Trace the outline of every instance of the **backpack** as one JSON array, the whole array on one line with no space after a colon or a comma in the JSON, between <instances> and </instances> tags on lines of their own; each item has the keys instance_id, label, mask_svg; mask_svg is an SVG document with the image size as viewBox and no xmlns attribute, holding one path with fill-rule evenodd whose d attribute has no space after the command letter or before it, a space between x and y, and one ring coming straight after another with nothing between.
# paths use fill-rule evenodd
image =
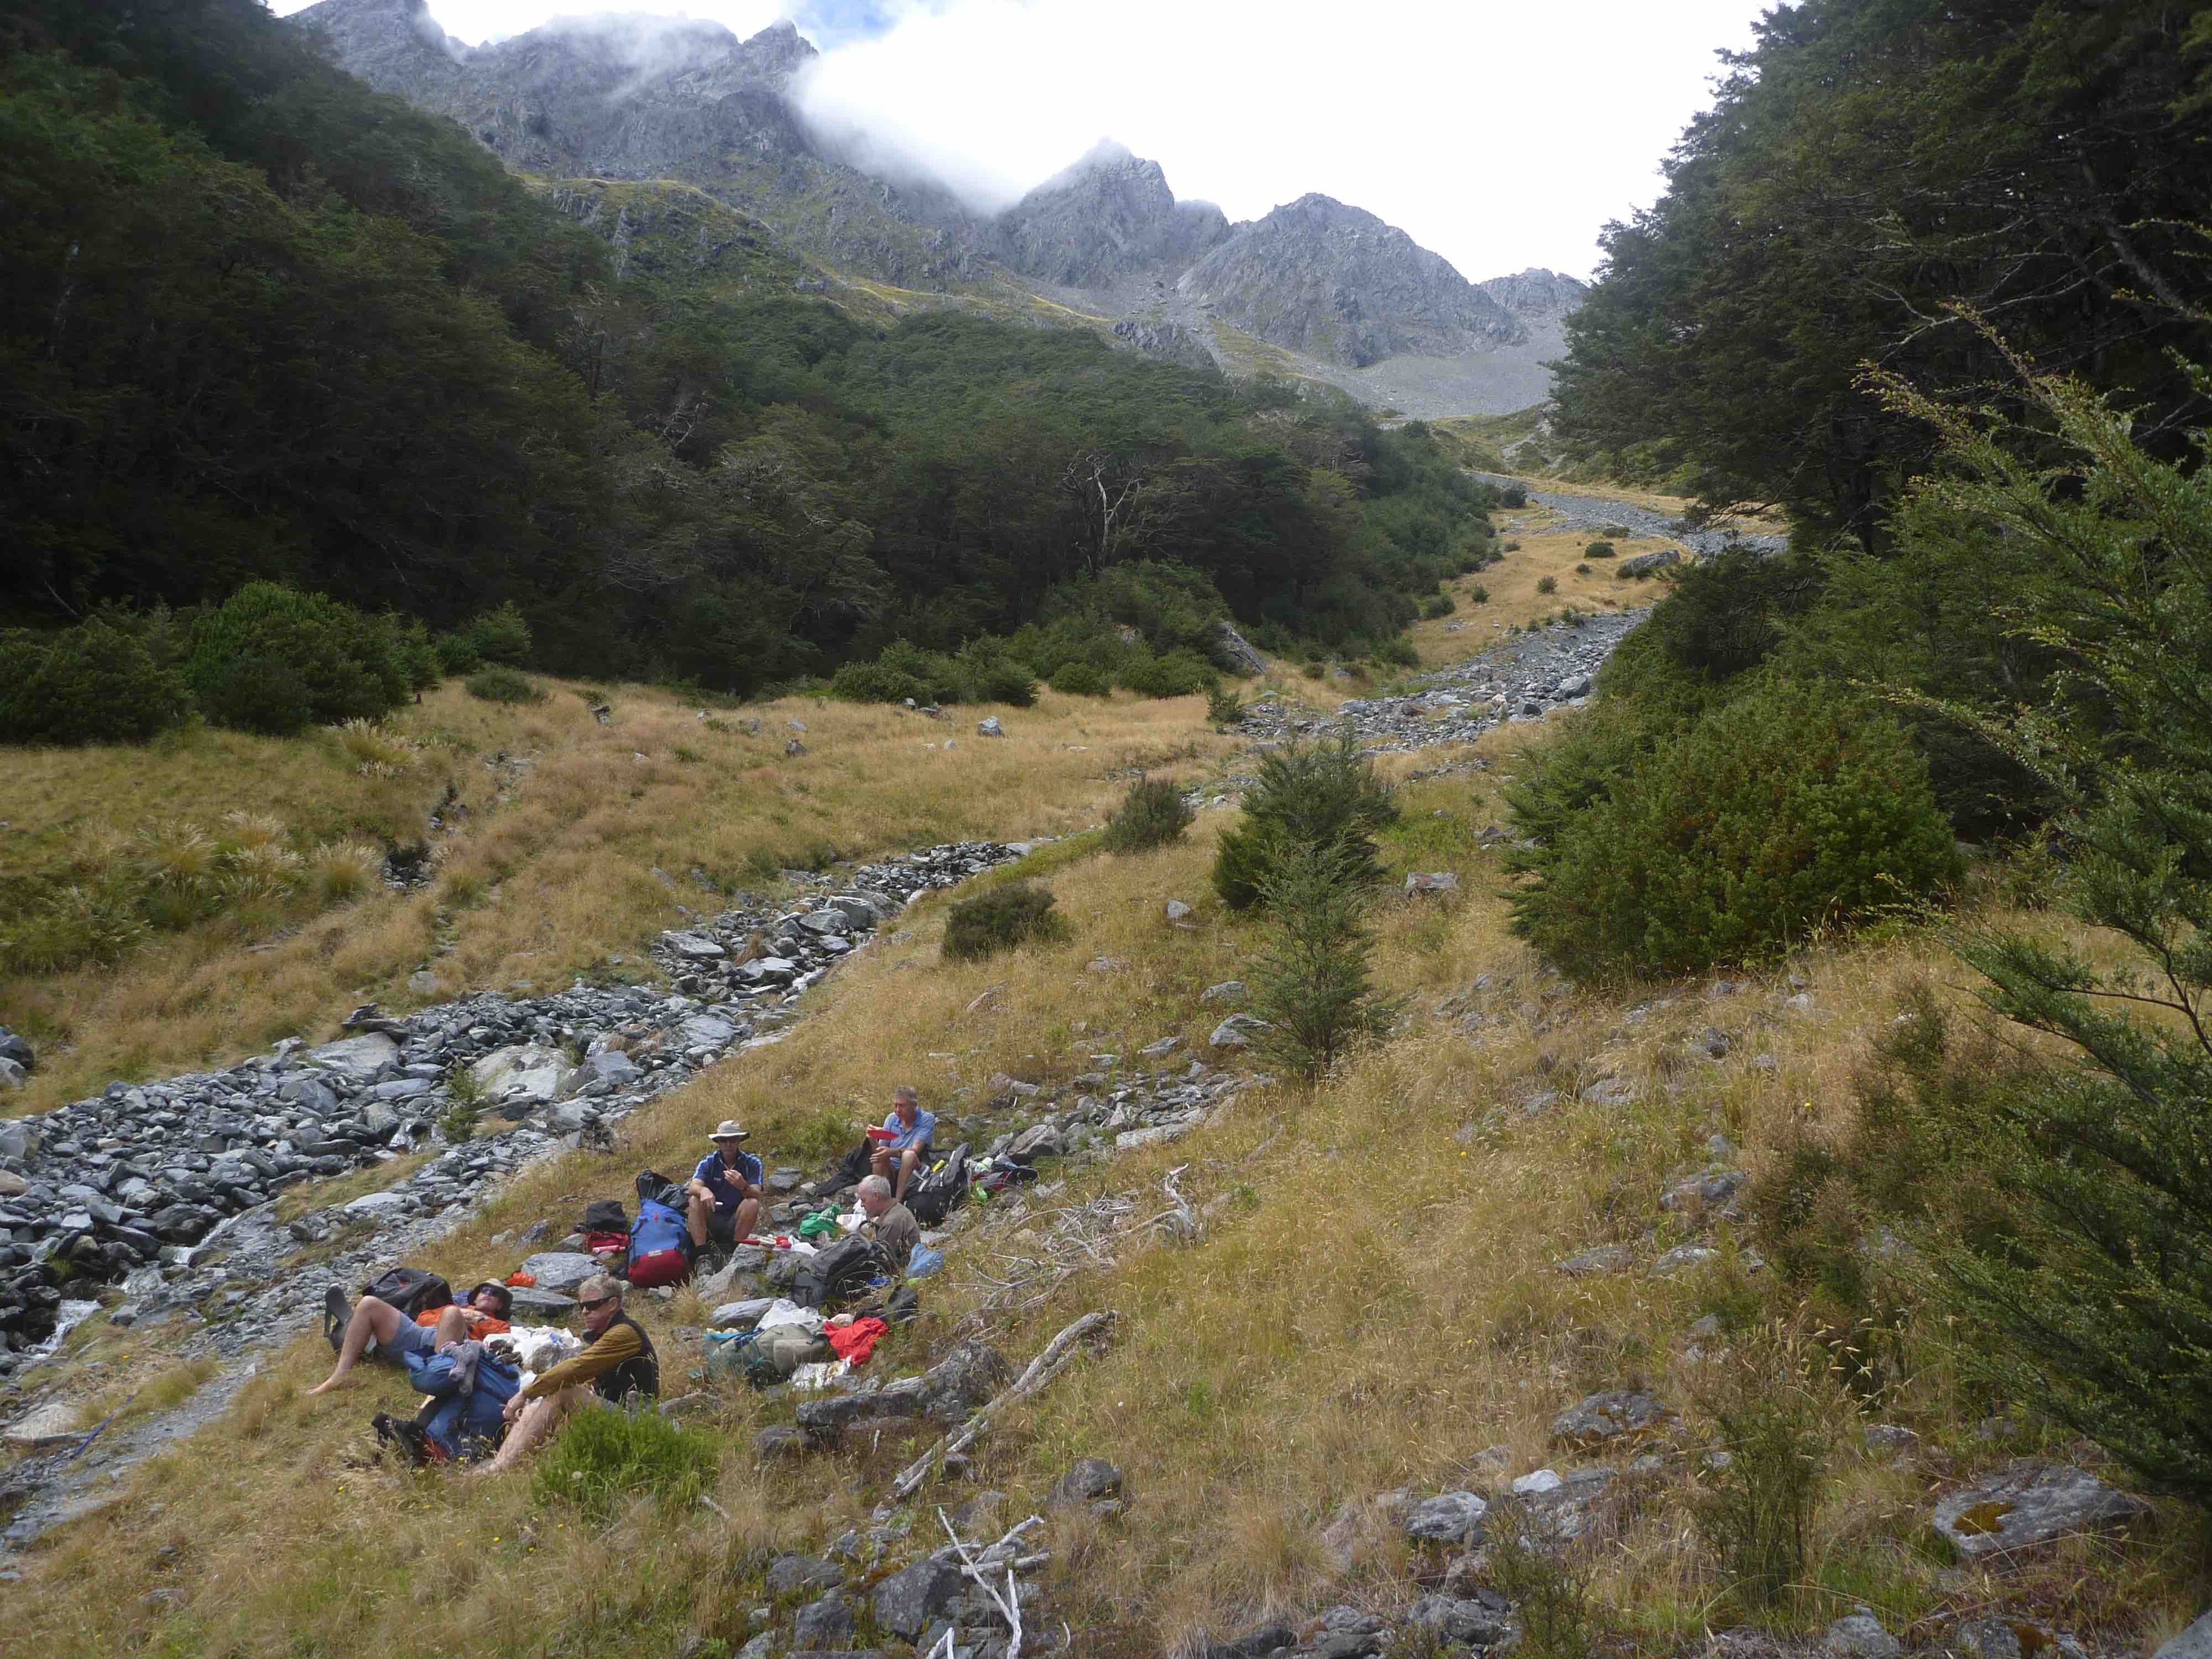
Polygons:
<instances>
[{"instance_id":1,"label":"backpack","mask_svg":"<svg viewBox=\"0 0 2212 1659\"><path fill-rule=\"evenodd\" d=\"M969 1145L963 1143L909 1182L903 1202L921 1227L935 1227L967 1194Z\"/></svg>"},{"instance_id":2,"label":"backpack","mask_svg":"<svg viewBox=\"0 0 2212 1659\"><path fill-rule=\"evenodd\" d=\"M418 1268L397 1266L362 1285L362 1295L374 1297L391 1306L411 1321L422 1312L450 1306L453 1300L448 1282L440 1276Z\"/></svg>"},{"instance_id":3,"label":"backpack","mask_svg":"<svg viewBox=\"0 0 2212 1659\"><path fill-rule=\"evenodd\" d=\"M636 1218L630 1224L627 1262L628 1282L635 1287L647 1288L681 1282L691 1275L695 1247L690 1236L685 1215L656 1199L641 1199Z\"/></svg>"},{"instance_id":4,"label":"backpack","mask_svg":"<svg viewBox=\"0 0 2212 1659\"><path fill-rule=\"evenodd\" d=\"M845 1156L834 1176L817 1187L817 1194L823 1196L831 1195L855 1186L872 1171L873 1142L865 1141Z\"/></svg>"},{"instance_id":5,"label":"backpack","mask_svg":"<svg viewBox=\"0 0 2212 1659\"><path fill-rule=\"evenodd\" d=\"M873 1278L889 1273L889 1261L873 1240L854 1234L822 1249L806 1261L792 1291L791 1298L803 1307L823 1308L856 1294Z\"/></svg>"},{"instance_id":6,"label":"backpack","mask_svg":"<svg viewBox=\"0 0 2212 1659\"><path fill-rule=\"evenodd\" d=\"M584 1213L580 1231L588 1235L597 1233L628 1233L630 1224L629 1218L618 1200L604 1199L592 1201Z\"/></svg>"}]
</instances>

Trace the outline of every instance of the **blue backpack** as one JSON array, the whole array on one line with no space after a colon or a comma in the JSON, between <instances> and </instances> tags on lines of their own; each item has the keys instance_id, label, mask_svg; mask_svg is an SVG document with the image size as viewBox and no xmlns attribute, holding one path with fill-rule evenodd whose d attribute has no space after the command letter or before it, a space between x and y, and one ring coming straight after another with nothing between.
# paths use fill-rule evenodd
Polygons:
<instances>
[{"instance_id":1,"label":"blue backpack","mask_svg":"<svg viewBox=\"0 0 2212 1659\"><path fill-rule=\"evenodd\" d=\"M684 1214L658 1199L641 1198L639 1212L630 1225L627 1273L628 1282L634 1287L647 1288L678 1283L690 1277L694 1248Z\"/></svg>"}]
</instances>

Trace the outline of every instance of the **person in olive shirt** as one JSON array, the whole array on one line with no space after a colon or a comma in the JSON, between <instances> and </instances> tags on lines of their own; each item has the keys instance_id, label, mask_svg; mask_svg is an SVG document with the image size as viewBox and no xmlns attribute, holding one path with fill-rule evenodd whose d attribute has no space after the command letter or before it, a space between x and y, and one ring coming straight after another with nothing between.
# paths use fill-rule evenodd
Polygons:
<instances>
[{"instance_id":1,"label":"person in olive shirt","mask_svg":"<svg viewBox=\"0 0 2212 1659\"><path fill-rule=\"evenodd\" d=\"M866 1218L858 1231L872 1240L883 1249L895 1275L902 1276L915 1249L921 1242L919 1224L908 1208L893 1197L890 1182L882 1176L872 1175L859 1183L858 1200Z\"/></svg>"},{"instance_id":2,"label":"person in olive shirt","mask_svg":"<svg viewBox=\"0 0 2212 1659\"><path fill-rule=\"evenodd\" d=\"M572 1411L595 1402L622 1403L633 1395L656 1399L659 1389L657 1357L648 1335L623 1311L621 1283L600 1273L585 1280L577 1291L584 1329L592 1339L583 1352L550 1368L507 1401L502 1414L511 1427L496 1457L475 1473L488 1475L507 1472L550 1435L553 1428Z\"/></svg>"}]
</instances>

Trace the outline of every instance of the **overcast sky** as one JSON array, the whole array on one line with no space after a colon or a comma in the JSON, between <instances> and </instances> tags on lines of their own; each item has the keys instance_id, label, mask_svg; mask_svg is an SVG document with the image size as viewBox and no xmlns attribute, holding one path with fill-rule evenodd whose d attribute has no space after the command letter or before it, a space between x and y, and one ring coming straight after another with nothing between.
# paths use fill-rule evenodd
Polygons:
<instances>
[{"instance_id":1,"label":"overcast sky","mask_svg":"<svg viewBox=\"0 0 2212 1659\"><path fill-rule=\"evenodd\" d=\"M789 15L824 54L804 94L810 113L830 128L862 131L884 149L908 155L986 210L1005 205L1108 137L1161 163L1177 198L1213 200L1233 219L1253 218L1311 191L1374 211L1478 280L1536 264L1588 277L1601 225L1656 198L1659 162L1687 120L1708 103L1717 50L1746 48L1761 0L692 0L683 5L584 0L428 0L447 32L471 44L523 32L561 14L613 11L714 18L742 36ZM272 0L279 13L300 9L306 0Z\"/></svg>"}]
</instances>

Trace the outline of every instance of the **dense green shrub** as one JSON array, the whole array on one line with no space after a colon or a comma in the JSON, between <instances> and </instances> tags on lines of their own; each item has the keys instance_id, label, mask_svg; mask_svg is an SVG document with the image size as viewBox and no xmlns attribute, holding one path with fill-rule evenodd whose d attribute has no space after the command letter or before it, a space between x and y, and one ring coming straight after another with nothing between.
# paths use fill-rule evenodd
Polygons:
<instances>
[{"instance_id":1,"label":"dense green shrub","mask_svg":"<svg viewBox=\"0 0 2212 1659\"><path fill-rule=\"evenodd\" d=\"M1536 878L1513 897L1514 927L1576 977L1690 972L1715 963L1766 959L1819 927L1850 923L1932 893L1957 872L1952 836L1929 787L1925 764L1892 717L1832 691L1780 683L1745 696L1696 722L1683 737L1638 748L1642 734L1628 732L1600 775L1588 779L1580 811L1565 810L1540 763L1508 793L1519 829L1539 845L1511 854L1507 868Z\"/></svg>"},{"instance_id":2,"label":"dense green shrub","mask_svg":"<svg viewBox=\"0 0 2212 1659\"><path fill-rule=\"evenodd\" d=\"M1209 690L1219 683L1219 672L1211 662L1194 651L1183 647L1163 656L1141 659L1123 671L1120 684L1142 696L1163 698L1186 696Z\"/></svg>"},{"instance_id":3,"label":"dense green shrub","mask_svg":"<svg viewBox=\"0 0 2212 1659\"><path fill-rule=\"evenodd\" d=\"M1265 1025L1255 1040L1261 1054L1308 1077L1319 1076L1360 1041L1387 1032L1397 1006L1376 994L1368 975L1373 939L1364 922L1373 890L1343 844L1307 842L1287 844L1260 885L1269 918L1260 963L1254 971L1254 1012Z\"/></svg>"},{"instance_id":4,"label":"dense green shrub","mask_svg":"<svg viewBox=\"0 0 2212 1659\"><path fill-rule=\"evenodd\" d=\"M1486 586L1478 583L1469 589L1468 597L1471 602L1477 605L1486 604L1491 597Z\"/></svg>"},{"instance_id":5,"label":"dense green shrub","mask_svg":"<svg viewBox=\"0 0 2212 1659\"><path fill-rule=\"evenodd\" d=\"M974 664L969 690L971 701L1000 703L1023 708L1033 706L1037 696L1037 679L1026 665L1006 655L983 657Z\"/></svg>"},{"instance_id":6,"label":"dense green shrub","mask_svg":"<svg viewBox=\"0 0 2212 1659\"><path fill-rule=\"evenodd\" d=\"M1068 937L1066 921L1054 912L1054 896L1047 890L1021 880L955 903L949 913L942 948L944 957L951 960L981 959L1031 941L1055 942Z\"/></svg>"},{"instance_id":7,"label":"dense green shrub","mask_svg":"<svg viewBox=\"0 0 2212 1659\"><path fill-rule=\"evenodd\" d=\"M1130 787L1121 807L1106 826L1102 845L1110 853L1128 854L1150 850L1180 841L1195 816L1184 801L1181 789L1172 780L1141 778Z\"/></svg>"},{"instance_id":8,"label":"dense green shrub","mask_svg":"<svg viewBox=\"0 0 2212 1659\"><path fill-rule=\"evenodd\" d=\"M848 663L839 667L830 681L830 694L843 700L859 702L903 702L910 700L919 705L933 701L929 684L910 674L878 661Z\"/></svg>"},{"instance_id":9,"label":"dense green shrub","mask_svg":"<svg viewBox=\"0 0 2212 1659\"><path fill-rule=\"evenodd\" d=\"M64 744L139 742L190 717L191 703L180 675L155 658L145 641L106 616L96 615L74 627L48 635L12 630L0 635L0 741Z\"/></svg>"},{"instance_id":10,"label":"dense green shrub","mask_svg":"<svg viewBox=\"0 0 2212 1659\"><path fill-rule=\"evenodd\" d=\"M1291 853L1301 848L1316 848L1332 860L1341 879L1353 886L1371 886L1382 875L1372 833L1397 818L1388 788L1360 752L1356 736L1346 729L1333 740L1270 752L1262 758L1257 778L1244 797L1243 817L1220 840L1212 877L1216 890L1232 908L1245 909L1261 901L1265 884Z\"/></svg>"},{"instance_id":11,"label":"dense green shrub","mask_svg":"<svg viewBox=\"0 0 2212 1659\"><path fill-rule=\"evenodd\" d=\"M1523 509L1528 504L1526 487L1519 483L1510 483L1499 487L1499 505L1509 509Z\"/></svg>"},{"instance_id":12,"label":"dense green shrub","mask_svg":"<svg viewBox=\"0 0 2212 1659\"><path fill-rule=\"evenodd\" d=\"M1438 620L1453 614L1456 608L1455 602L1449 593L1439 593L1424 600L1421 605L1420 614L1423 620Z\"/></svg>"},{"instance_id":13,"label":"dense green shrub","mask_svg":"<svg viewBox=\"0 0 2212 1659\"><path fill-rule=\"evenodd\" d=\"M533 641L529 623L511 599L493 610L479 614L460 627L436 639L435 648L441 665L447 672L464 673L486 662L518 666L529 660Z\"/></svg>"},{"instance_id":14,"label":"dense green shrub","mask_svg":"<svg viewBox=\"0 0 2212 1659\"><path fill-rule=\"evenodd\" d=\"M1616 556L1616 548L1613 543L1606 540L1593 540L1587 544L1584 550L1585 556L1591 559L1609 558Z\"/></svg>"},{"instance_id":15,"label":"dense green shrub","mask_svg":"<svg viewBox=\"0 0 2212 1659\"><path fill-rule=\"evenodd\" d=\"M215 723L278 736L310 726L375 718L407 700L416 688L410 651L402 642L402 624L391 618L371 617L322 594L302 594L274 583L255 581L240 588L218 609L198 620L182 674L204 715Z\"/></svg>"},{"instance_id":16,"label":"dense green shrub","mask_svg":"<svg viewBox=\"0 0 2212 1659\"><path fill-rule=\"evenodd\" d=\"M1112 688L1110 676L1085 661L1073 660L1064 664L1051 675L1049 683L1053 690L1065 695L1103 697L1109 695Z\"/></svg>"},{"instance_id":17,"label":"dense green shrub","mask_svg":"<svg viewBox=\"0 0 2212 1659\"><path fill-rule=\"evenodd\" d=\"M1557 593L1558 586L1555 576L1547 575L1539 580L1535 586L1535 592L1543 595L1549 595Z\"/></svg>"},{"instance_id":18,"label":"dense green shrub","mask_svg":"<svg viewBox=\"0 0 2212 1659\"><path fill-rule=\"evenodd\" d=\"M529 676L506 665L481 668L464 682L468 695L482 700L508 704L534 703L545 701L545 693Z\"/></svg>"},{"instance_id":19,"label":"dense green shrub","mask_svg":"<svg viewBox=\"0 0 2212 1659\"><path fill-rule=\"evenodd\" d=\"M688 1508L712 1489L719 1474L721 1445L711 1433L684 1425L649 1408L590 1410L574 1414L541 1456L532 1480L539 1501L572 1503L598 1518L607 1519L641 1495L651 1495L675 1509Z\"/></svg>"},{"instance_id":20,"label":"dense green shrub","mask_svg":"<svg viewBox=\"0 0 2212 1659\"><path fill-rule=\"evenodd\" d=\"M1215 688L1209 695L1207 707L1208 721L1219 726L1235 725L1242 721L1247 710L1235 688L1223 686Z\"/></svg>"}]
</instances>

